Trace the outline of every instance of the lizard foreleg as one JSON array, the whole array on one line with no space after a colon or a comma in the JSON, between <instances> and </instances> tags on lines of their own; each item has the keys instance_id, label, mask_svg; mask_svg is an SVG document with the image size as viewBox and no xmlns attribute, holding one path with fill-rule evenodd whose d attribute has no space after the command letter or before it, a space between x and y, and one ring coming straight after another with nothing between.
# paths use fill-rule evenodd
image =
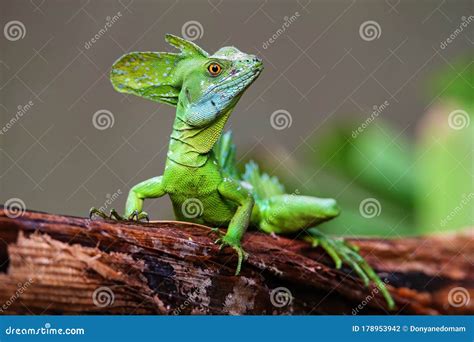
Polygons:
<instances>
[{"instance_id":1,"label":"lizard foreleg","mask_svg":"<svg viewBox=\"0 0 474 342\"><path fill-rule=\"evenodd\" d=\"M124 216L119 215L115 209L112 209L109 215L108 215L101 210L95 208L91 208L90 212L90 216L97 215L103 218L110 218L118 220L135 220L139 221L143 219L148 220L148 214L143 211L142 212L144 199L149 198L156 198L161 197L166 194L163 184L162 176L158 176L141 182L130 189L126 203Z\"/></svg>"},{"instance_id":2,"label":"lizard foreleg","mask_svg":"<svg viewBox=\"0 0 474 342\"><path fill-rule=\"evenodd\" d=\"M233 248L238 253L238 263L235 275L240 273L242 263L246 257L246 253L241 246L241 240L249 224L252 211L254 204L254 200L251 194L241 186L239 182L227 178L218 186L218 191L222 197L237 204L238 206L236 211L228 226L227 233L216 241L220 246L221 248L227 245Z\"/></svg>"}]
</instances>

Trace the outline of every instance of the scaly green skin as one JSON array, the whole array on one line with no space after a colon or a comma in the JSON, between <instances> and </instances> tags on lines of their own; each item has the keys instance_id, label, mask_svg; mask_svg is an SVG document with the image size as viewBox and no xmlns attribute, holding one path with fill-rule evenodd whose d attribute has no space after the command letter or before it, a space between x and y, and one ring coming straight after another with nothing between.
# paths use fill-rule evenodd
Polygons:
<instances>
[{"instance_id":1,"label":"scaly green skin","mask_svg":"<svg viewBox=\"0 0 474 342\"><path fill-rule=\"evenodd\" d=\"M263 69L261 60L252 55L245 54L233 47L224 47L211 56L193 43L172 35L167 35L166 40L182 52L178 54L168 53L140 52L130 53L120 58L112 67L111 80L116 90L176 106L176 117L171 135L165 170L162 176L152 178L136 185L129 192L123 217L114 210L108 215L94 208L90 212L105 218L137 220L148 219L148 215L142 211L144 199L170 195L176 218L215 227L228 226L227 233L215 241L222 247L231 246L238 253L237 275L246 256L240 241L249 225L270 233L296 233L305 229L305 239L315 246L320 245L334 260L338 269L345 262L359 275L367 286L372 279L385 296L389 308L394 308L394 303L384 284L360 255L355 248L342 240L334 239L324 235L312 227L337 216L340 212L335 200L285 194L283 187L276 178L261 173L254 162L248 164L244 175L239 176L235 166L235 149L232 143L230 133L222 134L224 126L236 104L246 89L258 76Z\"/></svg>"}]
</instances>

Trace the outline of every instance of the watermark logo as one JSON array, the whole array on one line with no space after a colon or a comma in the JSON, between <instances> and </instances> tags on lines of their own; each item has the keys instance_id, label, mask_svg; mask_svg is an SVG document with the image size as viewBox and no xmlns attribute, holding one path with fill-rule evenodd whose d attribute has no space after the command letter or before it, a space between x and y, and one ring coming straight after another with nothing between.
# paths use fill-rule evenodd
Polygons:
<instances>
[{"instance_id":1,"label":"watermark logo","mask_svg":"<svg viewBox=\"0 0 474 342\"><path fill-rule=\"evenodd\" d=\"M102 308L107 307L113 305L115 298L113 291L108 287L99 287L93 292L92 299L95 306Z\"/></svg>"},{"instance_id":2,"label":"watermark logo","mask_svg":"<svg viewBox=\"0 0 474 342\"><path fill-rule=\"evenodd\" d=\"M458 215L463 210L464 210L471 200L472 201L474 198L474 192L472 192L468 194L463 194L461 201L459 202L457 206L453 208L450 212L445 218L441 220L440 224L443 228L444 227Z\"/></svg>"},{"instance_id":3,"label":"watermark logo","mask_svg":"<svg viewBox=\"0 0 474 342\"><path fill-rule=\"evenodd\" d=\"M26 290L29 287L33 284L34 280L30 277L26 282L22 283L21 282L17 284L17 289L13 295L1 306L0 307L0 313L1 313L7 310L17 299L21 297L21 296Z\"/></svg>"},{"instance_id":4,"label":"watermark logo","mask_svg":"<svg viewBox=\"0 0 474 342\"><path fill-rule=\"evenodd\" d=\"M387 100L380 105L375 105L373 106L373 110L370 116L359 126L354 130L352 132L352 138L354 139L366 129L390 104Z\"/></svg>"},{"instance_id":5,"label":"watermark logo","mask_svg":"<svg viewBox=\"0 0 474 342\"><path fill-rule=\"evenodd\" d=\"M17 107L17 111L13 117L0 129L0 135L6 134L9 129L10 129L28 112L34 104L34 102L30 100L24 105L18 105Z\"/></svg>"},{"instance_id":6,"label":"watermark logo","mask_svg":"<svg viewBox=\"0 0 474 342\"><path fill-rule=\"evenodd\" d=\"M193 41L194 41L203 37L204 31L202 24L200 22L193 20L192 20L183 24L181 31L182 35L182 37L188 40Z\"/></svg>"},{"instance_id":7,"label":"watermark logo","mask_svg":"<svg viewBox=\"0 0 474 342\"><path fill-rule=\"evenodd\" d=\"M357 307L353 308L352 313L352 315L356 315L370 303L380 291L378 287L374 287L372 291L361 301ZM389 282L388 279L384 279L383 281L386 286Z\"/></svg>"},{"instance_id":8,"label":"watermark logo","mask_svg":"<svg viewBox=\"0 0 474 342\"><path fill-rule=\"evenodd\" d=\"M300 17L300 13L296 11L293 15L284 17L284 21L282 25L274 32L270 38L265 41L262 45L263 49L268 49L268 48L271 44L275 43L278 38Z\"/></svg>"},{"instance_id":9,"label":"watermark logo","mask_svg":"<svg viewBox=\"0 0 474 342\"><path fill-rule=\"evenodd\" d=\"M101 210L103 212L105 212L112 204L114 202L119 198L122 193L121 189L118 189L117 191L112 194L106 194L106 199L103 205L98 209Z\"/></svg>"},{"instance_id":10,"label":"watermark logo","mask_svg":"<svg viewBox=\"0 0 474 342\"><path fill-rule=\"evenodd\" d=\"M295 189L295 191L287 196L284 197L284 200L275 207L272 207L272 210L266 212L270 214L268 215L264 215L264 219L267 223L272 224L273 221L277 219L279 215L287 209L288 205L293 198L300 195L300 193L299 189Z\"/></svg>"},{"instance_id":11,"label":"watermark logo","mask_svg":"<svg viewBox=\"0 0 474 342\"><path fill-rule=\"evenodd\" d=\"M274 289L273 289L270 294L270 300L273 306L278 307L276 308L281 308L288 305L292 302L293 298L291 293L289 289L285 287L278 287Z\"/></svg>"},{"instance_id":12,"label":"watermark logo","mask_svg":"<svg viewBox=\"0 0 474 342\"><path fill-rule=\"evenodd\" d=\"M99 130L105 130L109 128L113 127L115 121L113 113L108 110L104 109L101 109L94 113L93 117L92 118L92 122L94 127Z\"/></svg>"},{"instance_id":13,"label":"watermark logo","mask_svg":"<svg viewBox=\"0 0 474 342\"><path fill-rule=\"evenodd\" d=\"M203 204L199 199L195 198L190 198L185 200L182 204L181 209L183 215L187 218L195 218L200 217L203 213Z\"/></svg>"},{"instance_id":14,"label":"watermark logo","mask_svg":"<svg viewBox=\"0 0 474 342\"><path fill-rule=\"evenodd\" d=\"M270 119L270 123L272 127L276 130L283 130L288 128L291 127L292 123L292 117L290 113L286 110L282 109L278 109L271 114Z\"/></svg>"},{"instance_id":15,"label":"watermark logo","mask_svg":"<svg viewBox=\"0 0 474 342\"><path fill-rule=\"evenodd\" d=\"M469 115L466 111L459 109L452 111L448 116L448 123L451 128L457 130L461 130L469 126L470 124L470 119Z\"/></svg>"},{"instance_id":16,"label":"watermark logo","mask_svg":"<svg viewBox=\"0 0 474 342\"><path fill-rule=\"evenodd\" d=\"M380 38L382 31L380 26L376 21L370 20L371 21L366 21L361 24L359 30L359 34L361 38L365 41L372 41Z\"/></svg>"},{"instance_id":17,"label":"watermark logo","mask_svg":"<svg viewBox=\"0 0 474 342\"><path fill-rule=\"evenodd\" d=\"M26 209L26 206L24 201L19 198L10 198L4 203L5 213L9 218L17 218L23 215Z\"/></svg>"},{"instance_id":18,"label":"watermark logo","mask_svg":"<svg viewBox=\"0 0 474 342\"><path fill-rule=\"evenodd\" d=\"M440 48L444 50L447 46L455 40L468 26L473 20L474 22L474 16L470 15L469 17L463 16L461 18L462 22L461 23L445 40L440 43Z\"/></svg>"},{"instance_id":19,"label":"watermark logo","mask_svg":"<svg viewBox=\"0 0 474 342\"><path fill-rule=\"evenodd\" d=\"M24 335L27 336L32 336L55 335L53 336L62 335L85 335L86 332L84 328L57 328L52 326L51 323L48 322L43 325L45 326L35 327L27 327L29 328L10 326L4 330L6 335L20 336Z\"/></svg>"},{"instance_id":20,"label":"watermark logo","mask_svg":"<svg viewBox=\"0 0 474 342\"><path fill-rule=\"evenodd\" d=\"M373 218L380 215L381 213L382 208L380 203L377 199L373 198L367 198L363 200L362 200L359 206L359 211L361 215L365 218Z\"/></svg>"},{"instance_id":21,"label":"watermark logo","mask_svg":"<svg viewBox=\"0 0 474 342\"><path fill-rule=\"evenodd\" d=\"M458 308L463 306L467 306L469 304L470 300L470 295L466 288L462 287L455 287L450 290L448 294L448 302L450 306Z\"/></svg>"},{"instance_id":22,"label":"watermark logo","mask_svg":"<svg viewBox=\"0 0 474 342\"><path fill-rule=\"evenodd\" d=\"M204 305L199 305L200 298L201 299L207 296L207 288L212 285L211 279L207 279L197 288L192 290L184 302L176 308L173 312L174 315L180 315L189 305L194 304L194 305L198 304L198 308L202 313L206 313L206 309Z\"/></svg>"},{"instance_id":23,"label":"watermark logo","mask_svg":"<svg viewBox=\"0 0 474 342\"><path fill-rule=\"evenodd\" d=\"M26 28L24 24L20 21L16 20L15 20L8 22L4 27L4 35L7 40L12 41L17 41L24 38L26 35Z\"/></svg>"},{"instance_id":24,"label":"watermark logo","mask_svg":"<svg viewBox=\"0 0 474 342\"><path fill-rule=\"evenodd\" d=\"M90 49L98 40L102 38L115 23L122 17L122 13L120 11L111 17L109 16L106 17L106 22L100 30L89 40L84 43L84 48L86 49Z\"/></svg>"}]
</instances>

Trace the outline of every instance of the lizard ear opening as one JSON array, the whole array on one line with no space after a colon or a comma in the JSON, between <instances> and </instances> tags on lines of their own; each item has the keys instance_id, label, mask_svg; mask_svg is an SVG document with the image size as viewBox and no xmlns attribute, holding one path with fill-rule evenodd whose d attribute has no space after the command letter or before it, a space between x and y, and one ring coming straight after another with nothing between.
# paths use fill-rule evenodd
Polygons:
<instances>
[{"instance_id":1,"label":"lizard ear opening","mask_svg":"<svg viewBox=\"0 0 474 342\"><path fill-rule=\"evenodd\" d=\"M199 56L208 58L209 54L197 45L192 42L171 34L166 34L166 40L168 43L181 51L182 55L187 56Z\"/></svg>"},{"instance_id":2,"label":"lizard ear opening","mask_svg":"<svg viewBox=\"0 0 474 342\"><path fill-rule=\"evenodd\" d=\"M176 106L181 86L179 81L175 75L176 65L182 58L180 54L149 52L133 52L120 57L113 65L111 71L110 78L114 88L118 91L124 93L129 93L155 101L165 103Z\"/></svg>"}]
</instances>

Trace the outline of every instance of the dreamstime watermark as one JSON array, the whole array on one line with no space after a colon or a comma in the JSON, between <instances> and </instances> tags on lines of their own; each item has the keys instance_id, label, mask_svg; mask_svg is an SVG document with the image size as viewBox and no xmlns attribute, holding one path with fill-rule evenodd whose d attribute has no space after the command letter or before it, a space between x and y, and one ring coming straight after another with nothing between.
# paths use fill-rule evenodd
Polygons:
<instances>
[{"instance_id":1,"label":"dreamstime watermark","mask_svg":"<svg viewBox=\"0 0 474 342\"><path fill-rule=\"evenodd\" d=\"M202 38L204 33L204 29L201 23L197 21L193 20L191 20L183 24L181 31L182 37L188 40L193 41Z\"/></svg>"},{"instance_id":2,"label":"dreamstime watermark","mask_svg":"<svg viewBox=\"0 0 474 342\"><path fill-rule=\"evenodd\" d=\"M474 16L470 15L469 17L463 16L461 18L462 22L461 23L445 40L440 43L440 48L444 50L445 48L457 38L472 21L474 21Z\"/></svg>"},{"instance_id":3,"label":"dreamstime watermark","mask_svg":"<svg viewBox=\"0 0 474 342\"><path fill-rule=\"evenodd\" d=\"M263 49L266 49L278 39L300 16L300 12L295 12L293 15L284 17L284 21L280 28L277 29L269 39L265 41L262 45Z\"/></svg>"},{"instance_id":4,"label":"dreamstime watermark","mask_svg":"<svg viewBox=\"0 0 474 342\"><path fill-rule=\"evenodd\" d=\"M357 307L353 308L352 313L352 315L356 315L371 301L372 301L375 297L380 291L378 287L374 287L372 291L361 301ZM384 279L383 281L386 286L389 282L388 279Z\"/></svg>"},{"instance_id":5,"label":"dreamstime watermark","mask_svg":"<svg viewBox=\"0 0 474 342\"><path fill-rule=\"evenodd\" d=\"M277 287L270 292L270 300L273 306L280 308L284 307L290 304L293 300L292 294L290 290L288 288L284 287Z\"/></svg>"},{"instance_id":6,"label":"dreamstime watermark","mask_svg":"<svg viewBox=\"0 0 474 342\"><path fill-rule=\"evenodd\" d=\"M192 290L185 300L179 307L174 310L173 311L173 315L180 315L187 307L193 303L195 303L200 299L204 298L207 294L207 288L212 285L211 279L207 279L203 281L203 282L200 286ZM203 312L205 311L205 307L201 303L199 306L199 310Z\"/></svg>"},{"instance_id":7,"label":"dreamstime watermark","mask_svg":"<svg viewBox=\"0 0 474 342\"><path fill-rule=\"evenodd\" d=\"M0 129L0 135L7 133L7 131L15 125L34 105L34 102L30 100L26 104L17 106L17 110L13 117Z\"/></svg>"},{"instance_id":8,"label":"dreamstime watermark","mask_svg":"<svg viewBox=\"0 0 474 342\"><path fill-rule=\"evenodd\" d=\"M359 28L359 34L361 38L365 41L372 41L380 38L382 32L381 27L378 22L371 20L362 23Z\"/></svg>"},{"instance_id":9,"label":"dreamstime watermark","mask_svg":"<svg viewBox=\"0 0 474 342\"><path fill-rule=\"evenodd\" d=\"M474 192L471 192L471 193L463 195L461 200L458 205L451 210L451 211L440 223L441 226L444 227L455 217L463 210L468 203L474 199Z\"/></svg>"},{"instance_id":10,"label":"dreamstime watermark","mask_svg":"<svg viewBox=\"0 0 474 342\"><path fill-rule=\"evenodd\" d=\"M359 206L359 211L361 215L365 218L373 218L380 215L382 210L381 204L377 199L373 198L367 198L363 200L362 200Z\"/></svg>"},{"instance_id":11,"label":"dreamstime watermark","mask_svg":"<svg viewBox=\"0 0 474 342\"><path fill-rule=\"evenodd\" d=\"M276 130L283 130L288 128L291 127L292 123L292 117L290 113L286 110L282 109L278 109L271 114L270 119L270 123L272 127Z\"/></svg>"},{"instance_id":12,"label":"dreamstime watermark","mask_svg":"<svg viewBox=\"0 0 474 342\"><path fill-rule=\"evenodd\" d=\"M195 198L190 198L185 200L182 204L181 209L183 216L187 218L195 218L199 217L203 214L204 208L203 209L203 204L199 199Z\"/></svg>"},{"instance_id":13,"label":"dreamstime watermark","mask_svg":"<svg viewBox=\"0 0 474 342\"><path fill-rule=\"evenodd\" d=\"M390 104L387 100L380 105L374 105L373 108L371 115L360 125L356 129L352 131L352 138L355 139L361 133L379 116Z\"/></svg>"},{"instance_id":14,"label":"dreamstime watermark","mask_svg":"<svg viewBox=\"0 0 474 342\"><path fill-rule=\"evenodd\" d=\"M7 40L12 41L17 41L24 38L26 35L26 28L24 24L20 21L16 20L14 20L5 24L4 29L4 35Z\"/></svg>"},{"instance_id":15,"label":"dreamstime watermark","mask_svg":"<svg viewBox=\"0 0 474 342\"><path fill-rule=\"evenodd\" d=\"M27 288L31 286L34 282L33 278L30 277L26 282L22 283L21 282L17 284L17 289L13 295L1 306L0 307L0 313L2 313L8 309L26 290Z\"/></svg>"},{"instance_id":16,"label":"dreamstime watermark","mask_svg":"<svg viewBox=\"0 0 474 342\"><path fill-rule=\"evenodd\" d=\"M34 328L28 327L30 328L18 328L10 326L5 329L5 334L8 335L85 335L85 328L53 328L50 323L44 323L44 327Z\"/></svg>"},{"instance_id":17,"label":"dreamstime watermark","mask_svg":"<svg viewBox=\"0 0 474 342\"><path fill-rule=\"evenodd\" d=\"M104 109L100 109L93 114L92 121L94 127L99 130L105 130L114 126L115 120L113 113L108 110Z\"/></svg>"},{"instance_id":18,"label":"dreamstime watermark","mask_svg":"<svg viewBox=\"0 0 474 342\"><path fill-rule=\"evenodd\" d=\"M283 212L288 209L287 208L288 205L291 201L294 196L298 196L301 192L297 189L296 188L294 192L290 194L285 196L283 202L281 203L275 208L272 207L272 211L271 209L270 214L268 217L264 217L266 222L271 224L274 219L278 217L279 213Z\"/></svg>"},{"instance_id":19,"label":"dreamstime watermark","mask_svg":"<svg viewBox=\"0 0 474 342\"><path fill-rule=\"evenodd\" d=\"M106 199L104 203L99 209L100 211L104 212L111 206L113 202L119 198L122 193L121 189L118 189L117 191L112 194L106 194Z\"/></svg>"},{"instance_id":20,"label":"dreamstime watermark","mask_svg":"<svg viewBox=\"0 0 474 342\"><path fill-rule=\"evenodd\" d=\"M115 300L115 296L113 290L108 287L103 286L105 287L100 287L96 289L93 293L92 298L93 303L98 307L102 308L110 306L112 306Z\"/></svg>"},{"instance_id":21,"label":"dreamstime watermark","mask_svg":"<svg viewBox=\"0 0 474 342\"><path fill-rule=\"evenodd\" d=\"M469 126L470 124L470 119L469 115L466 111L459 109L452 111L448 116L448 125L453 129L457 130L461 130Z\"/></svg>"},{"instance_id":22,"label":"dreamstime watermark","mask_svg":"<svg viewBox=\"0 0 474 342\"><path fill-rule=\"evenodd\" d=\"M5 213L9 218L17 218L23 215L26 209L26 206L24 201L19 198L10 198L4 203Z\"/></svg>"},{"instance_id":23,"label":"dreamstime watermark","mask_svg":"<svg viewBox=\"0 0 474 342\"><path fill-rule=\"evenodd\" d=\"M85 49L89 49L108 32L109 29L122 17L122 13L120 11L111 17L109 16L106 17L106 22L100 30L89 40L84 43L84 47Z\"/></svg>"},{"instance_id":24,"label":"dreamstime watermark","mask_svg":"<svg viewBox=\"0 0 474 342\"><path fill-rule=\"evenodd\" d=\"M470 301L470 295L467 289L463 287L454 287L449 291L448 296L448 302L450 306L457 308L468 305Z\"/></svg>"}]
</instances>

